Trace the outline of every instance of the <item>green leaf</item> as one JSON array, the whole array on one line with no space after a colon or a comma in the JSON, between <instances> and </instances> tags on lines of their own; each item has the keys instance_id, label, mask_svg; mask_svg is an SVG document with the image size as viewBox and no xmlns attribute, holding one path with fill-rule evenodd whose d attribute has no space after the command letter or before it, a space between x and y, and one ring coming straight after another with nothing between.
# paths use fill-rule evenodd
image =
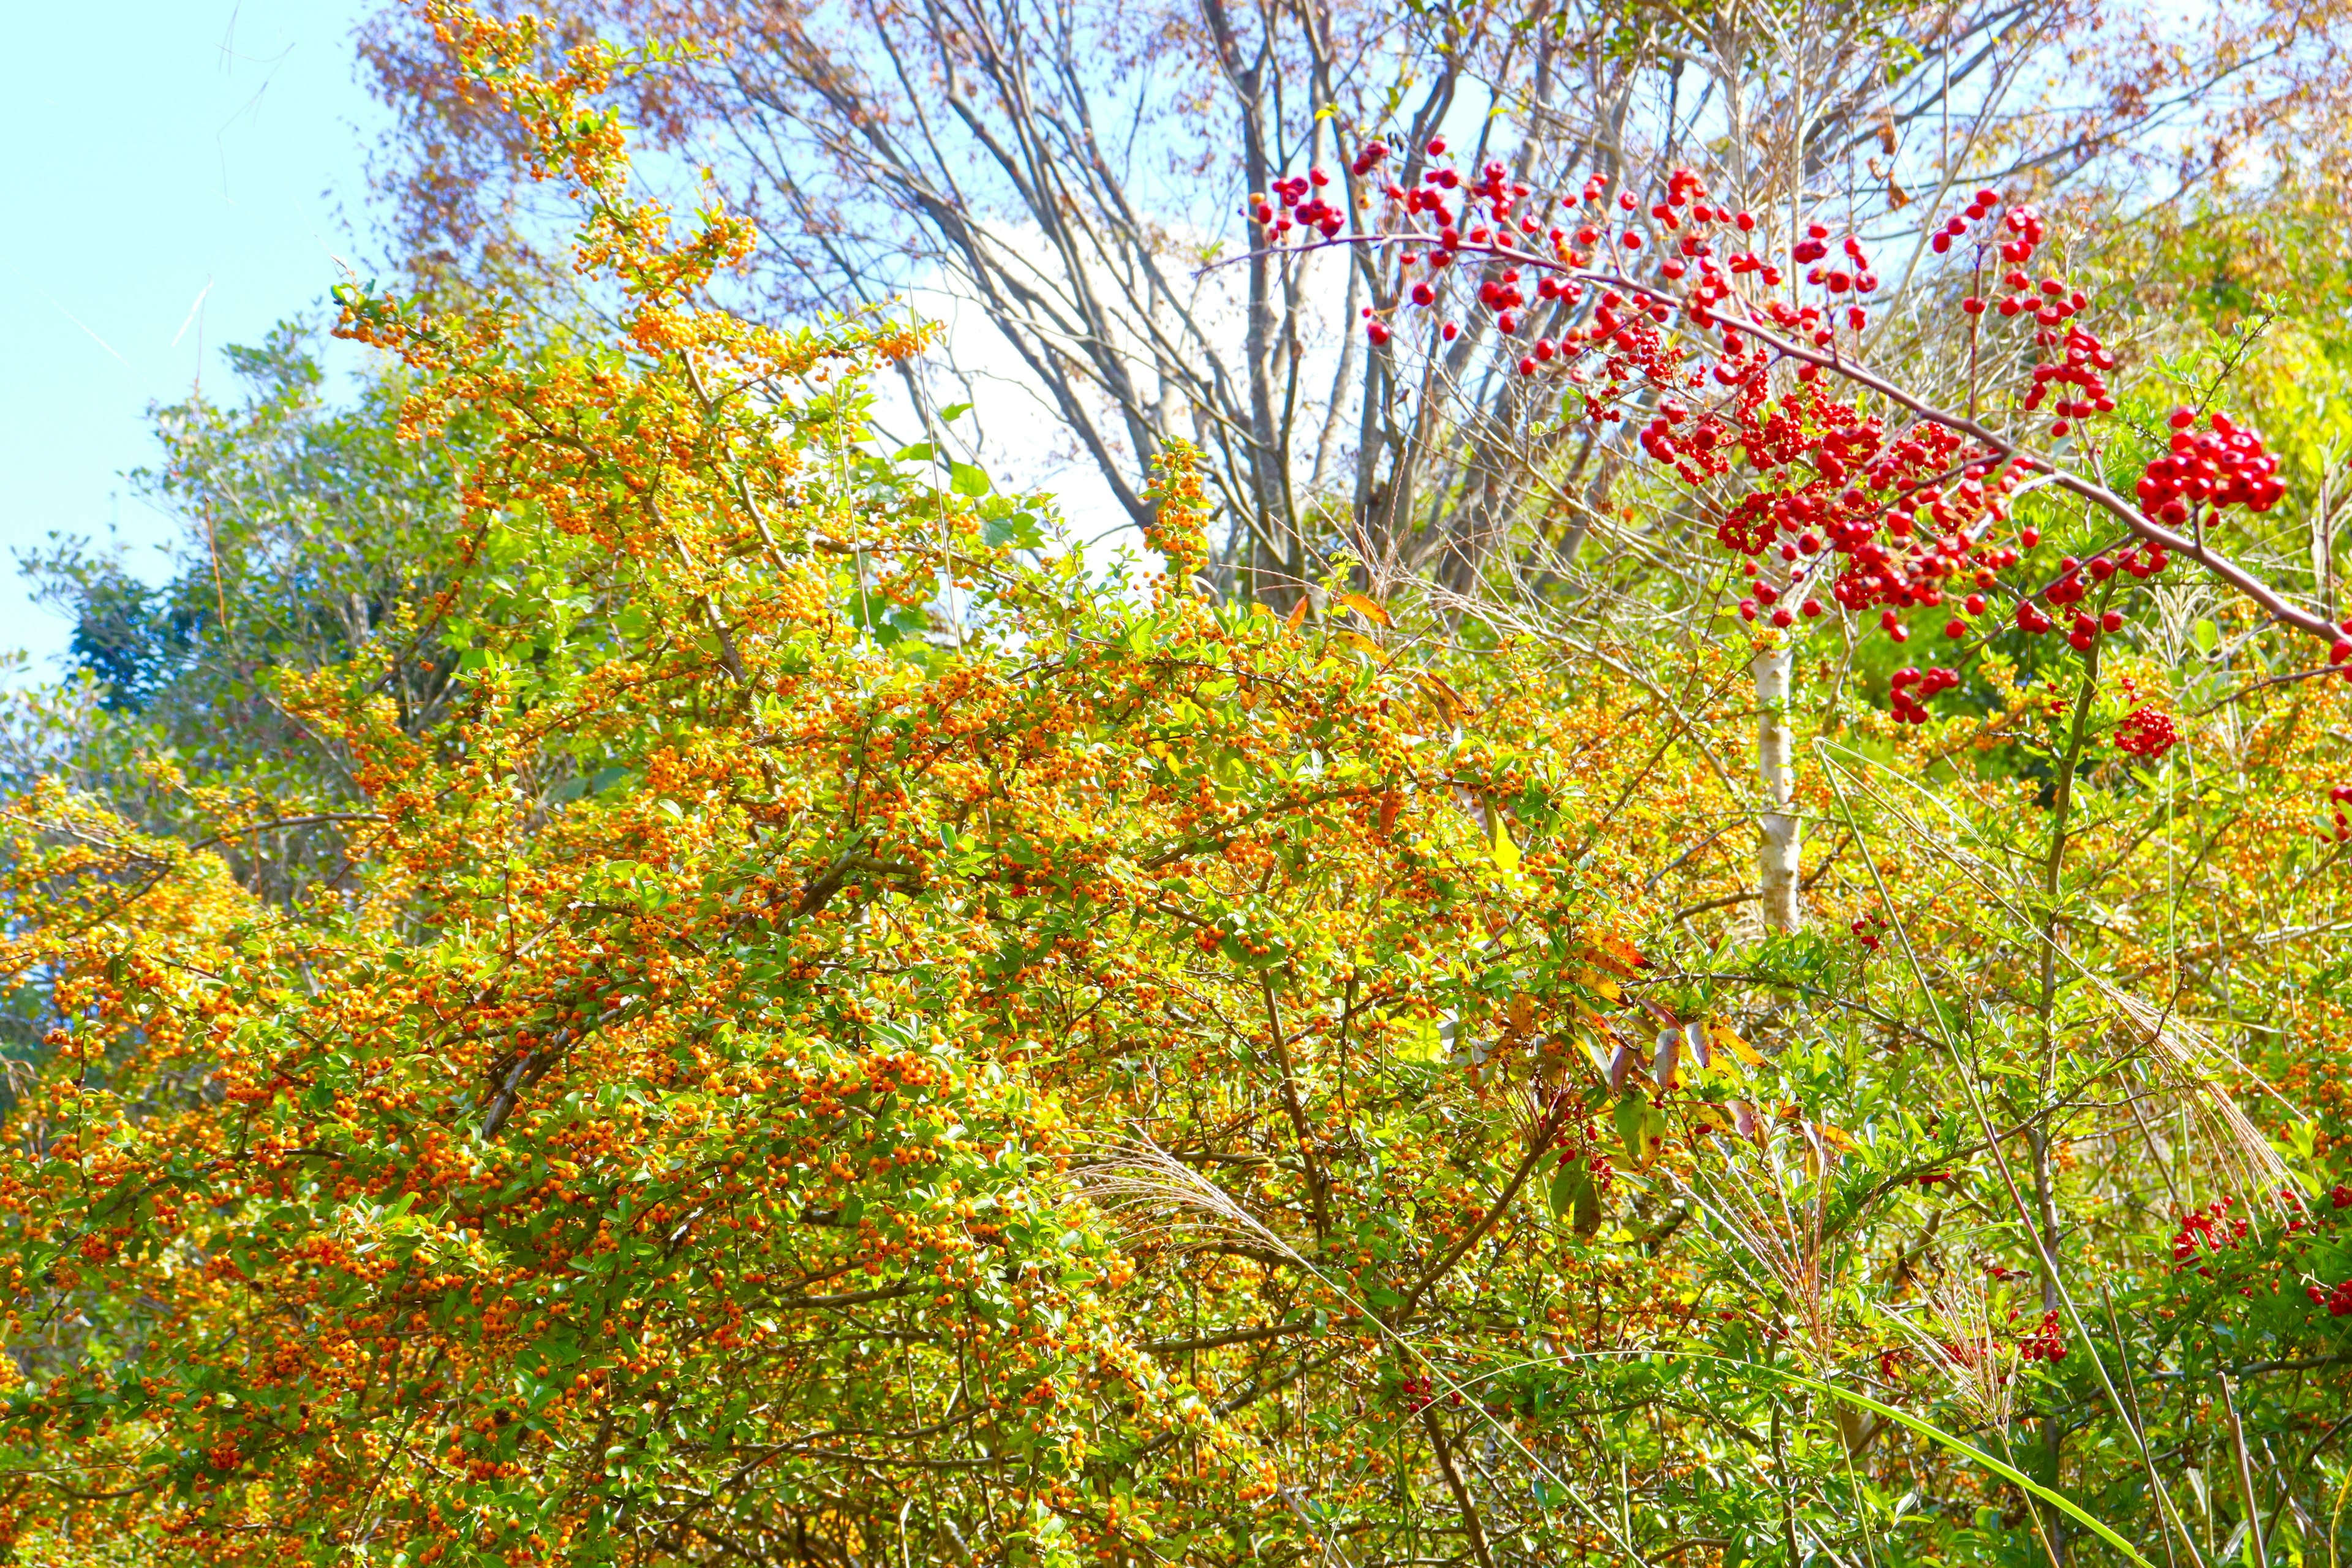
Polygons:
<instances>
[{"instance_id":1,"label":"green leaf","mask_svg":"<svg viewBox=\"0 0 2352 1568\"><path fill-rule=\"evenodd\" d=\"M1024 511L1006 517L990 519L983 524L982 540L992 548L1009 544L1020 549L1036 549L1044 542L1037 518Z\"/></svg>"},{"instance_id":2,"label":"green leaf","mask_svg":"<svg viewBox=\"0 0 2352 1568\"><path fill-rule=\"evenodd\" d=\"M1549 1207L1555 1217L1568 1220L1579 1237L1591 1237L1599 1227L1601 1217L1601 1197L1586 1160L1572 1157L1555 1173L1548 1191Z\"/></svg>"},{"instance_id":3,"label":"green leaf","mask_svg":"<svg viewBox=\"0 0 2352 1568\"><path fill-rule=\"evenodd\" d=\"M1592 1180L1589 1168L1582 1167L1580 1161L1580 1179L1574 1196L1571 1214L1571 1226L1578 1236L1589 1238L1598 1231L1603 1219L1602 1203L1598 1184Z\"/></svg>"},{"instance_id":4,"label":"green leaf","mask_svg":"<svg viewBox=\"0 0 2352 1568\"><path fill-rule=\"evenodd\" d=\"M1614 1123L1629 1159L1637 1168L1646 1168L1651 1157L1650 1135L1652 1110L1645 1098L1637 1093L1630 1093L1620 1099L1613 1116Z\"/></svg>"},{"instance_id":5,"label":"green leaf","mask_svg":"<svg viewBox=\"0 0 2352 1568\"><path fill-rule=\"evenodd\" d=\"M973 497L985 496L992 488L990 479L982 469L975 466L951 460L948 465L950 478L950 488L955 493Z\"/></svg>"},{"instance_id":6,"label":"green leaf","mask_svg":"<svg viewBox=\"0 0 2352 1568\"><path fill-rule=\"evenodd\" d=\"M895 454L894 460L899 462L929 462L934 456L934 449L929 443L916 443L904 447Z\"/></svg>"},{"instance_id":7,"label":"green leaf","mask_svg":"<svg viewBox=\"0 0 2352 1568\"><path fill-rule=\"evenodd\" d=\"M1571 1160L1561 1164L1549 1183L1547 1196L1549 1209L1555 1218L1564 1218L1570 1212L1573 1203L1577 1163Z\"/></svg>"}]
</instances>

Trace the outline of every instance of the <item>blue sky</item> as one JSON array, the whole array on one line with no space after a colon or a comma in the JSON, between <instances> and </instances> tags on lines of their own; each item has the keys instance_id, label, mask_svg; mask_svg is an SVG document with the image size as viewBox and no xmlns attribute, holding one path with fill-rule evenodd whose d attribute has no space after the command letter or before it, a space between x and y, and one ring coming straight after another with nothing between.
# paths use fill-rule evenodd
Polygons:
<instances>
[{"instance_id":1,"label":"blue sky","mask_svg":"<svg viewBox=\"0 0 2352 1568\"><path fill-rule=\"evenodd\" d=\"M102 537L116 523L136 569L154 578L166 569L156 549L173 527L131 495L118 475L151 459L145 409L185 395L198 370L221 374L220 344L257 342L276 320L309 310L340 279L337 256L365 268L363 151L382 116L356 79L352 29L372 7L362 0L80 0L16 9L0 68L0 340L9 346L10 373L0 386L0 648L30 650L36 677L55 673L70 627L24 596L14 553L58 531Z\"/></svg>"}]
</instances>

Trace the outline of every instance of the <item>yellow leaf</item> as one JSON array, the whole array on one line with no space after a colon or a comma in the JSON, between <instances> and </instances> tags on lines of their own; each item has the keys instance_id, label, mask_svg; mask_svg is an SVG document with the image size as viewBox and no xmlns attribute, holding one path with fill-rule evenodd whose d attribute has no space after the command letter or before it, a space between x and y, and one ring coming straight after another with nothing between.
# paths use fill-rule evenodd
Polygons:
<instances>
[{"instance_id":1,"label":"yellow leaf","mask_svg":"<svg viewBox=\"0 0 2352 1568\"><path fill-rule=\"evenodd\" d=\"M1459 723L1468 708L1468 703L1444 680L1433 675L1424 674L1420 678L1422 685L1432 704L1437 710L1442 721L1447 724Z\"/></svg>"},{"instance_id":2,"label":"yellow leaf","mask_svg":"<svg viewBox=\"0 0 2352 1568\"><path fill-rule=\"evenodd\" d=\"M1712 1024L1711 1030L1714 1039L1727 1049L1738 1060L1745 1066L1757 1067L1764 1064L1765 1058L1743 1040L1725 1024L1718 1020Z\"/></svg>"},{"instance_id":3,"label":"yellow leaf","mask_svg":"<svg viewBox=\"0 0 2352 1568\"><path fill-rule=\"evenodd\" d=\"M1299 602L1286 619L1286 624L1288 628L1295 630L1301 625L1310 606L1310 600L1303 594Z\"/></svg>"},{"instance_id":4,"label":"yellow leaf","mask_svg":"<svg viewBox=\"0 0 2352 1568\"><path fill-rule=\"evenodd\" d=\"M1633 973L1642 968L1642 950L1620 936L1613 936L1607 931L1596 931L1585 944L1585 954L1612 974L1633 978Z\"/></svg>"},{"instance_id":5,"label":"yellow leaf","mask_svg":"<svg viewBox=\"0 0 2352 1568\"><path fill-rule=\"evenodd\" d=\"M1392 626L1391 618L1384 607L1364 596L1349 593L1339 595L1341 602L1367 618L1383 626Z\"/></svg>"},{"instance_id":6,"label":"yellow leaf","mask_svg":"<svg viewBox=\"0 0 2352 1568\"><path fill-rule=\"evenodd\" d=\"M1495 816L1493 855L1496 865L1506 872L1514 870L1518 867L1521 858L1520 851L1511 837L1501 816L1498 812Z\"/></svg>"}]
</instances>

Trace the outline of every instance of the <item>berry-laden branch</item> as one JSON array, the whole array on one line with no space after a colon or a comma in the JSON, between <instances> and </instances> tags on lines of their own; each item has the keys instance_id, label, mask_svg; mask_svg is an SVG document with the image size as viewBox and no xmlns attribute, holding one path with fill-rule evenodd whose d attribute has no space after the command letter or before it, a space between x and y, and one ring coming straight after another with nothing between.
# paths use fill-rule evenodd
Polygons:
<instances>
[{"instance_id":1,"label":"berry-laden branch","mask_svg":"<svg viewBox=\"0 0 2352 1568\"><path fill-rule=\"evenodd\" d=\"M2057 629L2043 604L2074 611L2064 635L2079 652L2124 626L2122 609L2078 607L2119 574L2151 579L2179 557L2198 563L2280 623L2329 642L2331 662L2352 678L2352 630L2297 604L2210 543L2210 525L2231 507L2266 511L2284 491L2261 436L2221 414L2171 413L2169 448L2144 466L2133 500L1995 426L1974 383L1986 333L2009 321L2031 330L2028 380L2010 398L2018 419L2048 418L2047 435L2099 458L2098 421L2115 414L2114 354L2078 321L2091 301L2059 275L2035 279L2024 269L2050 238L2042 215L1982 189L1928 237L1934 253L1973 248L1979 279L2000 266L1999 299L1964 298L1972 381L1969 413L1952 411L1858 362L1877 279L1863 241L1812 222L1789 247L1790 268L1753 248L1759 218L1712 200L1696 174L1677 168L1645 214L1633 194L1592 174L1559 221L1538 221L1530 187L1491 161L1471 176L1446 163L1441 137L1428 143L1430 168L1412 188L1390 181L1379 219L1349 233L1348 214L1319 194L1331 182L1320 169L1277 182L1246 209L1266 247L1295 253L1333 246L1368 247L1393 258L1392 282L1362 316L1375 345L1415 331L1433 354L1465 330L1444 307L1474 291L1459 263L1475 262L1475 309L1501 340L1526 339L1519 375L1564 379L1596 426L1646 414L1638 444L1659 467L1696 489L1746 466L1750 485L1722 510L1717 541L1752 563L1741 616L1783 629L1828 613L1822 591L1851 615L1874 610L1892 641L1908 640L1904 611L1946 608L1948 638L1966 637L2008 573L2042 542L2036 528L2010 529L2011 507L2029 489L2055 487L2121 521L2131 541L2121 552L2059 561L2056 577L2037 590L2014 589L2013 624L2030 636ZM1927 699L1959 683L1954 669L1901 671L1891 701L1898 718L1923 722ZM1362 181L1391 157L1388 144L1364 143L1351 167ZM1874 413L1827 393L1823 374L1888 405ZM1653 278L1633 275L1645 245L1659 255ZM1784 361L1796 368L1776 393L1772 370ZM1749 281L1786 294L1750 298Z\"/></svg>"}]
</instances>

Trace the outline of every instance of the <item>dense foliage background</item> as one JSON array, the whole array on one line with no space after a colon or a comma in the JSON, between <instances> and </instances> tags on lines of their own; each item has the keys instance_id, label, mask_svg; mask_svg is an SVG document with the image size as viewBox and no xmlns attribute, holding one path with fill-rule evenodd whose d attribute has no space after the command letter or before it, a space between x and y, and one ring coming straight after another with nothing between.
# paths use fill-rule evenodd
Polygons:
<instances>
[{"instance_id":1,"label":"dense foliage background","mask_svg":"<svg viewBox=\"0 0 2352 1568\"><path fill-rule=\"evenodd\" d=\"M887 7L587 5L542 21L437 4L388 14L362 46L404 127L383 153L400 281L340 289L331 330L381 352L354 396L333 395L303 327L236 354L241 394L160 410L149 495L186 520L183 574L159 589L72 539L24 562L77 621L75 680L16 695L6 732L0 1540L17 1561L1428 1563L2334 1563L2352 1474L2352 1183L2345 995L2352 643L2337 643L2348 303L2338 13L2317 5L2191 18L2036 0L1994 6ZM890 290L950 291L993 324L1120 512L1070 519L1005 468L1006 398Z\"/></svg>"}]
</instances>

